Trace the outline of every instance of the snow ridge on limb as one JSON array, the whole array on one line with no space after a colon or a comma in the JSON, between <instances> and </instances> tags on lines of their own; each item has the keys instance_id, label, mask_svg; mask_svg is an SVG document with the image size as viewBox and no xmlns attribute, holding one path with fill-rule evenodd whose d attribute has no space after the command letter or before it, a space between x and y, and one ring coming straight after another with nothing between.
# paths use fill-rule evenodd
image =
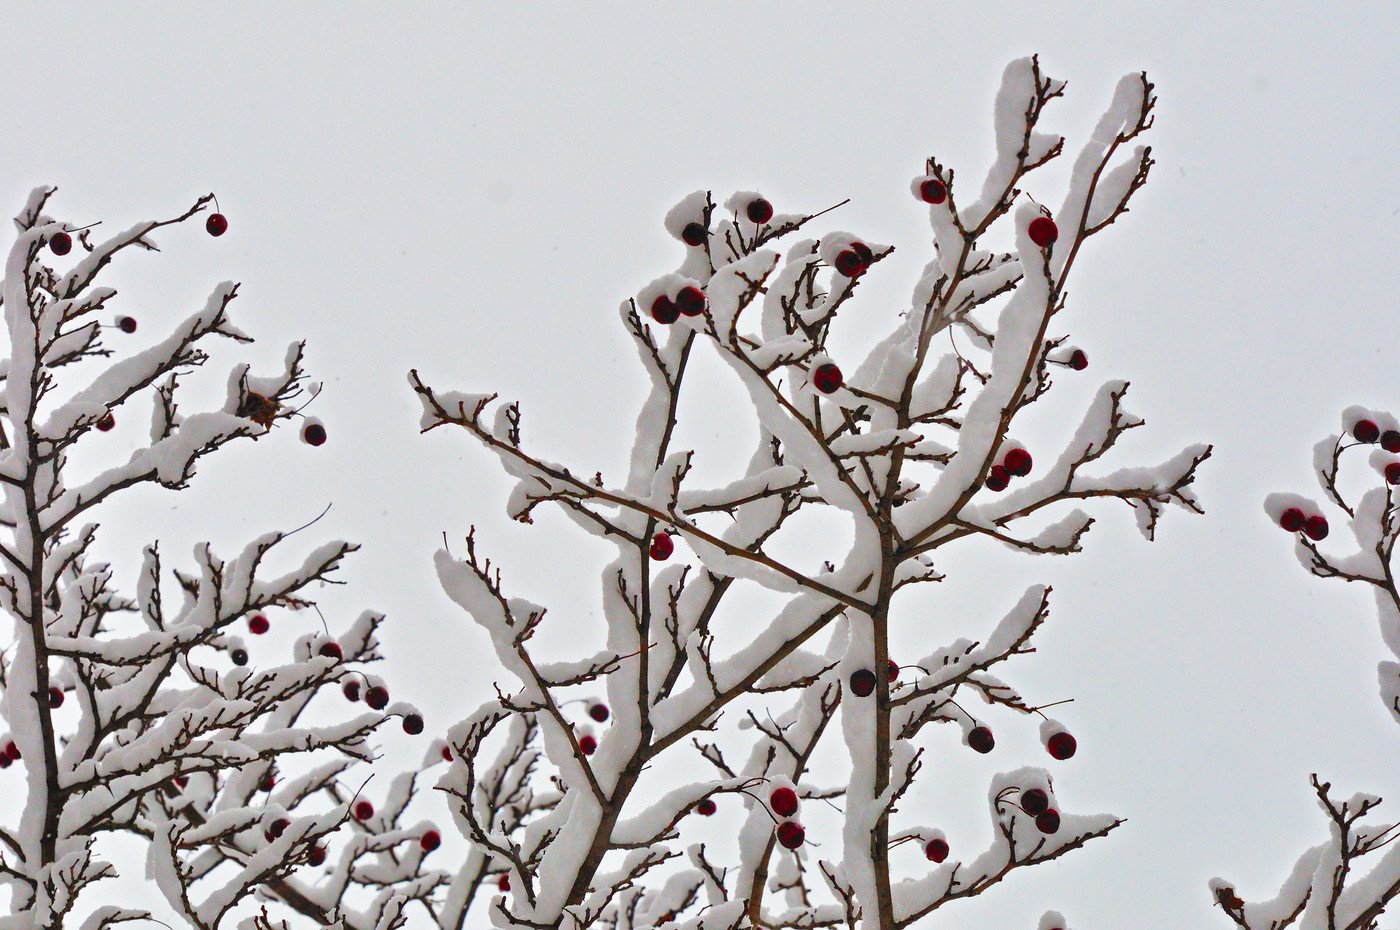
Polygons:
<instances>
[{"instance_id":1,"label":"snow ridge on limb","mask_svg":"<svg viewBox=\"0 0 1400 930\"><path fill-rule=\"evenodd\" d=\"M1015 436L1064 371L1083 371L1088 356L1053 329L1067 317L1066 280L1084 243L1123 216L1152 166L1148 148L1128 149L1150 126L1155 97L1144 75L1126 77L1075 164L1059 216L1022 194L1033 172L1062 153L1064 139L1042 128L1043 113L1066 89L1030 57L1009 64L995 108L996 156L973 203L961 203L952 170L929 158L911 189L928 207L936 249L900 318L859 364L841 357L830 333L850 321L865 277L881 273L894 247L853 231L806 232L826 210L782 214L758 191L690 194L665 215L664 228L685 250L676 269L645 282L619 310L647 378L625 478L539 456L522 437L520 409L492 395L438 390L413 370L422 430L461 429L496 455L515 483L506 508L521 523L548 505L615 549L600 572L605 627L594 642L570 615L571 658L542 661L532 636L556 615L504 591L500 576L468 536L466 553L438 552L437 571L447 593L490 637L506 677L496 701L459 727L465 760L440 785L458 799L474 797L490 734L508 720L533 720L534 778L554 780L560 800L510 834L476 813L458 823L476 850L509 871L509 894L492 899L489 918L500 928L665 926L695 928L866 926L894 930L1116 829L1118 818L1059 810L1046 772L1026 768L994 778L991 811L1000 839L976 856L960 852L908 801L926 753L942 749L929 724L944 723L972 750L990 752L995 741L987 719L972 715L969 694L998 714L1036 717L1053 758L1073 756L1075 738L997 672L1020 656L1049 613L1049 588L1032 587L982 641L936 617L940 646L923 658L890 656L890 625L910 621L893 598L902 588L941 581L935 550L970 536L987 536L1020 554L1079 554L1100 498L1128 504L1149 540L1170 506L1200 513L1193 482L1211 447L1195 445L1154 468L1113 464L1121 438L1144 422L1123 408L1127 382L1108 381L1052 448L1026 449ZM745 468L707 488L694 484L691 466L709 450L677 447L688 365L698 352L716 353L747 398L758 439ZM745 807L738 863L720 864L713 850L686 840L692 822L736 805ZM820 553L799 564L782 544L803 532L796 513L825 513L843 528L831 537L803 540ZM810 858L804 806L838 798L842 825ZM824 738L844 749L850 772L835 776L813 767ZM915 842L932 868L901 874L890 851ZM1015 250L999 253L981 245L985 233L1005 226ZM772 606L758 616L742 592L761 592ZM709 780L696 779L696 753Z\"/></svg>"},{"instance_id":2,"label":"snow ridge on limb","mask_svg":"<svg viewBox=\"0 0 1400 930\"><path fill-rule=\"evenodd\" d=\"M1355 405L1342 412L1340 432L1318 441L1313 450L1315 477L1328 507L1295 492L1268 494L1263 507L1271 523L1294 536L1294 557L1315 577L1359 583L1374 594L1383 642L1400 660L1400 591L1396 584L1395 555L1400 523L1400 420L1388 412ZM1344 801L1333 794L1331 785L1313 774L1310 781L1329 826L1328 840L1302 854L1274 899L1250 903L1239 896L1233 883L1218 877L1209 884L1214 901L1241 930L1271 930L1275 928L1368 930L1390 902L1400 896L1400 847L1391 845L1400 833L1400 825L1362 822L1381 802L1381 797L1359 793ZM1400 661L1382 660L1377 667L1380 698L1393 719L1400 723ZM1366 487L1354 501L1343 488L1343 467L1348 461L1357 467L1348 484ZM1334 532L1337 518L1346 532Z\"/></svg>"}]
</instances>

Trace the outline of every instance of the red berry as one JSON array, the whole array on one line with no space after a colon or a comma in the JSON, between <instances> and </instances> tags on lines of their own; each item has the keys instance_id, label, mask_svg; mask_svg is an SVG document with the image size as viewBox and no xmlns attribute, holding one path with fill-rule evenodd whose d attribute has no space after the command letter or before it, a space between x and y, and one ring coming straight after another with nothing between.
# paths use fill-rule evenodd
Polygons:
<instances>
[{"instance_id":1,"label":"red berry","mask_svg":"<svg viewBox=\"0 0 1400 930\"><path fill-rule=\"evenodd\" d=\"M891 658L887 662L887 681L893 681L898 680L900 668L897 662Z\"/></svg>"},{"instance_id":2,"label":"red berry","mask_svg":"<svg viewBox=\"0 0 1400 930\"><path fill-rule=\"evenodd\" d=\"M216 237L223 235L228 230L228 222L225 216L220 213L214 213L209 216L206 222L206 229L209 234Z\"/></svg>"},{"instance_id":3,"label":"red berry","mask_svg":"<svg viewBox=\"0 0 1400 930\"><path fill-rule=\"evenodd\" d=\"M308 862L313 867L322 865L325 862L327 855L325 848L320 845L314 845L308 851Z\"/></svg>"},{"instance_id":4,"label":"red berry","mask_svg":"<svg viewBox=\"0 0 1400 930\"><path fill-rule=\"evenodd\" d=\"M188 783L188 777L184 776L176 776L173 780L177 788L184 789Z\"/></svg>"},{"instance_id":5,"label":"red berry","mask_svg":"<svg viewBox=\"0 0 1400 930\"><path fill-rule=\"evenodd\" d=\"M791 817L797 812L799 803L798 798L794 790L788 787L781 787L776 789L771 793L769 806L773 813L783 818Z\"/></svg>"},{"instance_id":6,"label":"red berry","mask_svg":"<svg viewBox=\"0 0 1400 930\"><path fill-rule=\"evenodd\" d=\"M1289 508L1282 513L1279 519L1279 525L1288 532L1296 532L1301 531L1304 527L1307 519L1301 509L1295 507Z\"/></svg>"},{"instance_id":7,"label":"red berry","mask_svg":"<svg viewBox=\"0 0 1400 930\"><path fill-rule=\"evenodd\" d=\"M249 618L248 625L250 632L255 635L262 635L268 632L270 628L270 623L268 619L265 615L258 613Z\"/></svg>"},{"instance_id":8,"label":"red berry","mask_svg":"<svg viewBox=\"0 0 1400 930\"><path fill-rule=\"evenodd\" d=\"M1004 466L999 465L992 466L984 483L986 488L992 491L997 492L1004 491L1009 484L1010 473Z\"/></svg>"},{"instance_id":9,"label":"red berry","mask_svg":"<svg viewBox=\"0 0 1400 930\"><path fill-rule=\"evenodd\" d=\"M778 825L776 835L779 843L786 849L794 850L802 846L805 840L805 829L798 822L789 820Z\"/></svg>"},{"instance_id":10,"label":"red berry","mask_svg":"<svg viewBox=\"0 0 1400 930\"><path fill-rule=\"evenodd\" d=\"M1362 419L1355 423L1352 430L1353 435L1359 442L1368 444L1376 442L1380 436L1380 430L1378 426L1374 421L1367 419Z\"/></svg>"},{"instance_id":11,"label":"red berry","mask_svg":"<svg viewBox=\"0 0 1400 930\"><path fill-rule=\"evenodd\" d=\"M699 287L688 285L679 291L675 300L675 304L680 313L689 316L698 316L703 314L706 304L705 294Z\"/></svg>"},{"instance_id":12,"label":"red berry","mask_svg":"<svg viewBox=\"0 0 1400 930\"><path fill-rule=\"evenodd\" d=\"M582 753L587 756L591 756L597 749L597 741L595 737L585 734L579 738L578 743L579 748Z\"/></svg>"},{"instance_id":13,"label":"red berry","mask_svg":"<svg viewBox=\"0 0 1400 930\"><path fill-rule=\"evenodd\" d=\"M849 278L855 278L865 273L867 266L866 262L862 260L859 254L852 249L848 249L840 252L836 257L834 264L835 269L842 275Z\"/></svg>"},{"instance_id":14,"label":"red berry","mask_svg":"<svg viewBox=\"0 0 1400 930\"><path fill-rule=\"evenodd\" d=\"M247 651L240 648L236 648L230 651L230 658L235 666L245 666L249 658Z\"/></svg>"},{"instance_id":15,"label":"red berry","mask_svg":"<svg viewBox=\"0 0 1400 930\"><path fill-rule=\"evenodd\" d=\"M1013 448L1007 452L1004 458L1003 465L1010 474L1016 476L1024 476L1029 474L1032 468L1033 461L1029 452L1021 448Z\"/></svg>"},{"instance_id":16,"label":"red berry","mask_svg":"<svg viewBox=\"0 0 1400 930\"><path fill-rule=\"evenodd\" d=\"M977 726L968 733L967 744L978 753L985 754L990 753L996 744L992 731L985 726Z\"/></svg>"},{"instance_id":17,"label":"red berry","mask_svg":"<svg viewBox=\"0 0 1400 930\"><path fill-rule=\"evenodd\" d=\"M600 703L595 703L589 707L588 712L589 717L595 721L600 723L605 722L609 719L610 713L609 709L606 704Z\"/></svg>"},{"instance_id":18,"label":"red berry","mask_svg":"<svg viewBox=\"0 0 1400 930\"><path fill-rule=\"evenodd\" d=\"M441 750L441 753L443 760L450 763L452 760L452 751L450 745L444 745Z\"/></svg>"},{"instance_id":19,"label":"red berry","mask_svg":"<svg viewBox=\"0 0 1400 930\"><path fill-rule=\"evenodd\" d=\"M842 373L838 366L829 362L821 365L813 372L812 383L819 392L829 395L839 389L843 383Z\"/></svg>"},{"instance_id":20,"label":"red berry","mask_svg":"<svg viewBox=\"0 0 1400 930\"><path fill-rule=\"evenodd\" d=\"M1391 429L1384 432L1379 439L1382 446L1387 452L1394 453L1400 453L1400 431Z\"/></svg>"},{"instance_id":21,"label":"red berry","mask_svg":"<svg viewBox=\"0 0 1400 930\"><path fill-rule=\"evenodd\" d=\"M326 642L319 647L318 653L320 656L333 658L338 661L343 658L343 651L340 645L335 642Z\"/></svg>"},{"instance_id":22,"label":"red berry","mask_svg":"<svg viewBox=\"0 0 1400 930\"><path fill-rule=\"evenodd\" d=\"M1049 799L1047 793L1038 787L1022 791L1020 798L1021 807L1028 815L1038 816L1049 808Z\"/></svg>"},{"instance_id":23,"label":"red berry","mask_svg":"<svg viewBox=\"0 0 1400 930\"><path fill-rule=\"evenodd\" d=\"M714 800L710 798L704 798L695 805L695 811L702 816L712 816L717 810L717 806Z\"/></svg>"},{"instance_id":24,"label":"red berry","mask_svg":"<svg viewBox=\"0 0 1400 930\"><path fill-rule=\"evenodd\" d=\"M123 333L131 334L137 331L137 323L136 319L130 316L119 316L116 321L117 326Z\"/></svg>"},{"instance_id":25,"label":"red berry","mask_svg":"<svg viewBox=\"0 0 1400 930\"><path fill-rule=\"evenodd\" d=\"M324 426L319 423L313 422L307 424L302 431L302 438L305 443L314 447L318 447L324 444L327 439L327 432Z\"/></svg>"},{"instance_id":26,"label":"red berry","mask_svg":"<svg viewBox=\"0 0 1400 930\"><path fill-rule=\"evenodd\" d=\"M286 818L279 818L270 823L265 832L265 838L270 842L278 838L283 834L290 823Z\"/></svg>"},{"instance_id":27,"label":"red berry","mask_svg":"<svg viewBox=\"0 0 1400 930\"><path fill-rule=\"evenodd\" d=\"M669 558L674 552L674 542L668 533L662 532L654 536L650 546L649 553L652 560L663 561Z\"/></svg>"},{"instance_id":28,"label":"red berry","mask_svg":"<svg viewBox=\"0 0 1400 930\"><path fill-rule=\"evenodd\" d=\"M679 318L680 310L667 295L663 294L656 297L650 306L650 313L653 319L662 324L672 324Z\"/></svg>"},{"instance_id":29,"label":"red berry","mask_svg":"<svg viewBox=\"0 0 1400 930\"><path fill-rule=\"evenodd\" d=\"M1046 248L1057 240L1058 230L1054 221L1047 216L1041 216L1032 220L1028 227L1028 234L1034 244L1041 248Z\"/></svg>"},{"instance_id":30,"label":"red berry","mask_svg":"<svg viewBox=\"0 0 1400 930\"><path fill-rule=\"evenodd\" d=\"M70 234L66 232L58 232L51 237L49 241L50 247L54 254L61 256L67 255L71 251L72 245L72 238Z\"/></svg>"},{"instance_id":31,"label":"red berry","mask_svg":"<svg viewBox=\"0 0 1400 930\"><path fill-rule=\"evenodd\" d=\"M64 691L57 687L50 687L48 694L48 701L50 708L58 708L64 703L65 697Z\"/></svg>"},{"instance_id":32,"label":"red berry","mask_svg":"<svg viewBox=\"0 0 1400 930\"><path fill-rule=\"evenodd\" d=\"M420 839L420 846L424 852L430 852L438 848L441 844L441 835L435 830L427 830Z\"/></svg>"},{"instance_id":33,"label":"red berry","mask_svg":"<svg viewBox=\"0 0 1400 930\"><path fill-rule=\"evenodd\" d=\"M1059 831L1061 818L1059 812L1053 809L1047 809L1036 817L1036 827L1044 834L1050 835Z\"/></svg>"},{"instance_id":34,"label":"red berry","mask_svg":"<svg viewBox=\"0 0 1400 930\"><path fill-rule=\"evenodd\" d=\"M356 803L353 808L353 815L356 820L363 822L369 820L374 814L374 809L372 803L366 800L361 800Z\"/></svg>"},{"instance_id":35,"label":"red berry","mask_svg":"<svg viewBox=\"0 0 1400 930\"><path fill-rule=\"evenodd\" d=\"M867 266L873 263L874 259L874 254L868 245L858 241L853 241L850 245L850 249L856 253L863 263Z\"/></svg>"},{"instance_id":36,"label":"red berry","mask_svg":"<svg viewBox=\"0 0 1400 930\"><path fill-rule=\"evenodd\" d=\"M931 178L921 182L919 190L921 199L928 204L939 204L945 201L947 197L947 187L943 182L935 178Z\"/></svg>"},{"instance_id":37,"label":"red berry","mask_svg":"<svg viewBox=\"0 0 1400 930\"><path fill-rule=\"evenodd\" d=\"M367 689L365 693L365 700L369 707L376 710L380 710L387 706L389 702L389 693L385 687L377 685Z\"/></svg>"},{"instance_id":38,"label":"red berry","mask_svg":"<svg viewBox=\"0 0 1400 930\"><path fill-rule=\"evenodd\" d=\"M1067 732L1058 732L1051 736L1046 745L1047 750L1052 757L1061 761L1067 760L1074 756L1077 749L1077 742L1073 735Z\"/></svg>"},{"instance_id":39,"label":"red berry","mask_svg":"<svg viewBox=\"0 0 1400 930\"><path fill-rule=\"evenodd\" d=\"M276 779L274 774L270 771L264 775L259 785L261 790L269 792L273 790L276 784Z\"/></svg>"},{"instance_id":40,"label":"red berry","mask_svg":"<svg viewBox=\"0 0 1400 930\"><path fill-rule=\"evenodd\" d=\"M946 841L940 838L936 838L929 841L925 847L925 854L927 859L936 863L942 863L947 857L950 851L950 847Z\"/></svg>"},{"instance_id":41,"label":"red berry","mask_svg":"<svg viewBox=\"0 0 1400 930\"><path fill-rule=\"evenodd\" d=\"M1385 480L1392 485L1400 484L1400 462L1391 462L1385 466L1384 472Z\"/></svg>"},{"instance_id":42,"label":"red berry","mask_svg":"<svg viewBox=\"0 0 1400 930\"><path fill-rule=\"evenodd\" d=\"M774 211L770 202L760 196L747 205L745 212L749 220L756 224L765 224L772 218Z\"/></svg>"},{"instance_id":43,"label":"red berry","mask_svg":"<svg viewBox=\"0 0 1400 930\"><path fill-rule=\"evenodd\" d=\"M1088 361L1087 356L1083 350L1075 349L1071 354L1068 363L1071 368L1077 371L1085 370L1088 366Z\"/></svg>"},{"instance_id":44,"label":"red berry","mask_svg":"<svg viewBox=\"0 0 1400 930\"><path fill-rule=\"evenodd\" d=\"M509 892L511 887L509 876L510 875L502 873L498 878L497 883L498 890L501 892Z\"/></svg>"},{"instance_id":45,"label":"red berry","mask_svg":"<svg viewBox=\"0 0 1400 930\"><path fill-rule=\"evenodd\" d=\"M422 733L424 729L424 721L421 715L414 713L409 713L403 717L401 726L404 732L409 735L418 735Z\"/></svg>"},{"instance_id":46,"label":"red berry","mask_svg":"<svg viewBox=\"0 0 1400 930\"><path fill-rule=\"evenodd\" d=\"M876 685L876 678L875 673L867 669L859 669L851 674L849 683L852 693L859 697L867 697L873 693Z\"/></svg>"},{"instance_id":47,"label":"red berry","mask_svg":"<svg viewBox=\"0 0 1400 930\"><path fill-rule=\"evenodd\" d=\"M4 749L4 755L13 761L18 761L21 757L21 753L19 748L15 742L12 740L8 741Z\"/></svg>"},{"instance_id":48,"label":"red berry","mask_svg":"<svg viewBox=\"0 0 1400 930\"><path fill-rule=\"evenodd\" d=\"M697 222L693 222L686 225L683 229L681 235L682 240L688 245L694 247L698 247L704 244L707 240L708 236L708 232L705 226Z\"/></svg>"},{"instance_id":49,"label":"red berry","mask_svg":"<svg viewBox=\"0 0 1400 930\"><path fill-rule=\"evenodd\" d=\"M354 702L359 702L361 695L361 688L358 680L347 680L342 687L342 691L347 700Z\"/></svg>"},{"instance_id":50,"label":"red berry","mask_svg":"<svg viewBox=\"0 0 1400 930\"><path fill-rule=\"evenodd\" d=\"M1320 541L1326 538L1330 532L1326 518L1320 515L1315 515L1308 518L1305 524L1304 529L1305 534L1311 539L1315 541Z\"/></svg>"},{"instance_id":51,"label":"red berry","mask_svg":"<svg viewBox=\"0 0 1400 930\"><path fill-rule=\"evenodd\" d=\"M114 415L109 411L104 414L95 424L97 429L104 432L112 430L115 425Z\"/></svg>"}]
</instances>

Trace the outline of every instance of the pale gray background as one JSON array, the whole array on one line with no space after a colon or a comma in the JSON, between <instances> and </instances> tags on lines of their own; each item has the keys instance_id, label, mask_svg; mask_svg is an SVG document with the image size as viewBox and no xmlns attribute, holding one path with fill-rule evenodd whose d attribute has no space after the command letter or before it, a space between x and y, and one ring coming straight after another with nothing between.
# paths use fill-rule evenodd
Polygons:
<instances>
[{"instance_id":1,"label":"pale gray background","mask_svg":"<svg viewBox=\"0 0 1400 930\"><path fill-rule=\"evenodd\" d=\"M505 484L491 459L460 436L419 437L405 371L416 364L443 386L498 390L525 403L527 436L552 456L619 476L642 382L616 318L616 304L679 258L659 219L676 198L698 187L763 189L783 211L854 198L831 223L898 246L842 323L862 346L901 308L926 252L926 223L906 184L929 153L976 179L990 156L991 101L1007 60L1034 51L1070 88L1046 122L1080 142L1122 73L1145 68L1158 86L1157 171L1125 221L1095 242L1076 270L1067 322L1093 363L1064 393L1080 400L1105 376L1133 380L1132 409L1151 421L1115 461L1151 461L1192 440L1218 443L1200 483L1206 518L1171 514L1156 545L1143 543L1126 512L1103 512L1082 556L1061 562L973 549L940 563L951 579L900 632L905 652L987 628L1025 582L1047 579L1058 589L1039 653L1006 673L1039 699L1076 698L1061 714L1080 737L1080 756L1055 770L1067 806L1128 816L1121 832L927 922L929 927L1028 928L1046 907L1063 909L1077 928L1224 926L1204 882L1223 872L1249 897L1271 894L1298 853L1324 835L1305 777L1317 769L1345 790L1394 791L1400 743L1376 696L1375 664L1383 652L1367 594L1307 578L1259 506L1267 490L1310 490L1311 447L1348 403L1400 404L1393 364L1400 203L1395 4L841 4L745 5L263 4L9 5L0 18L3 199L13 211L33 184L57 183L60 216L115 225L176 211L212 188L232 223L222 241L194 229L163 235L164 255L127 260L117 277L143 329L120 346L139 344L194 308L216 279L243 281L237 319L260 339L251 356L270 363L292 337L307 336L331 442L313 451L284 434L211 460L190 493L132 495L106 512L110 556L128 572L139 542L156 533L181 554L196 537L231 542L335 508L313 532L363 541L332 601L337 617L367 604L390 613L388 674L440 729L490 692L484 642L438 591L429 560L444 531L457 540L473 522L516 591L554 606L560 624L595 616L598 548L553 515L528 528L504 521ZM1046 762L1029 723L1001 718L998 754L974 761L944 733L931 740L929 819L947 825L959 852L982 848L987 836L983 780L990 767ZM718 476L733 455L717 449L701 459L702 475ZM1062 169L1029 187L1057 203ZM723 433L717 420L688 434L699 445ZM714 398L736 396L717 375ZM1041 445L1066 432L1047 422Z\"/></svg>"}]
</instances>

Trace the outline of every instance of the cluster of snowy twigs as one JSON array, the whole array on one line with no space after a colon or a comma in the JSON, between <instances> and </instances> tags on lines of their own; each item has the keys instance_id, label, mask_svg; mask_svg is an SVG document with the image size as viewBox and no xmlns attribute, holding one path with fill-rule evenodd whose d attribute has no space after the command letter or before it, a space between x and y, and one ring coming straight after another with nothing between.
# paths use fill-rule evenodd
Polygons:
<instances>
[{"instance_id":1,"label":"cluster of snowy twigs","mask_svg":"<svg viewBox=\"0 0 1400 930\"><path fill-rule=\"evenodd\" d=\"M1395 547L1400 535L1400 420L1388 413L1353 406L1343 412L1341 433L1325 438L1314 447L1314 467L1323 496L1344 515L1344 552L1336 552L1328 518L1316 501L1297 494L1272 493L1264 502L1269 518L1295 537L1295 553L1301 565L1315 576L1361 583L1374 593L1383 641L1400 660L1400 595L1395 578ZM1302 854L1279 893L1271 900L1246 904L1230 881L1216 878L1210 888L1223 911L1243 930L1374 930L1389 901L1400 895L1400 844L1391 845L1400 834L1400 824L1363 822L1382 801L1378 796L1358 792L1343 802L1333 795L1332 786L1313 774L1311 782L1329 826L1328 840ZM1383 660L1378 667L1380 697L1389 713L1400 723L1400 661ZM1364 489L1353 503L1343 491L1342 466L1347 453L1351 462L1362 465L1353 475Z\"/></svg>"},{"instance_id":2,"label":"cluster of snowy twigs","mask_svg":"<svg viewBox=\"0 0 1400 930\"><path fill-rule=\"evenodd\" d=\"M1099 460L1142 421L1124 409L1125 381L1106 382L1056 448L1028 449L1015 437L1058 377L1087 367L1087 356L1065 336L1067 278L1087 241L1121 218L1154 163L1139 139L1151 126L1155 96L1144 74L1126 76L1075 162L1059 209L1047 209L1022 192L1030 173L1062 154L1063 138L1040 128L1044 111L1065 89L1029 57L1008 66L995 105L996 158L981 186L965 193L950 169L930 158L912 189L928 209L936 251L890 332L859 365L848 366L828 349L828 333L893 247L843 231L803 238L820 213L779 213L760 193L738 192L720 207L702 190L669 211L664 226L684 246L683 262L621 305L621 320L648 375L626 480L610 484L596 470L551 462L524 445L519 408L494 396L434 390L414 371L424 430L462 428L494 452L516 482L508 510L527 524L537 506L555 504L580 528L617 547L601 575L606 626L595 653L574 661L545 662L531 652L546 609L511 593L472 537L463 551L438 553L436 570L447 593L488 634L510 685L450 732L451 767L441 782L474 854L454 907L486 887L492 924L506 928L904 928L956 901L983 893L1020 868L1055 859L1116 828L1118 817L1065 811L1046 770L1022 767L995 776L986 795L995 838L987 849L964 853L902 800L919 774L935 723L948 725L974 751L993 750L993 715L1035 715L1052 757L1074 754L1068 731L996 674L1002 664L1025 654L1049 610L1049 588L1031 587L980 642L949 626L926 628L944 644L896 662L888 646L900 590L941 580L933 558L957 541L981 537L1026 553L1073 555L1093 520L1075 505L1103 497L1126 503L1149 540L1169 505L1199 513L1191 482L1210 447L1193 446L1155 467L1100 468ZM759 436L745 472L719 488L687 481L694 452L673 446L689 362L703 350L723 360L755 412ZM795 514L811 509L838 514L853 531L848 550L826 552L817 571L772 554ZM684 842L689 818L714 812L717 802L743 805L736 861L721 864L704 844ZM782 608L737 632L716 618L755 587L785 598ZM838 798L843 827L812 853L802 808ZM844 742L844 772L812 769L825 737ZM898 871L891 850L905 843L922 852L919 869ZM666 785L647 789L646 772L668 772ZM576 695L605 693L580 714ZM743 717L739 728L721 728L724 714ZM1051 911L1041 930L1065 926Z\"/></svg>"}]
</instances>

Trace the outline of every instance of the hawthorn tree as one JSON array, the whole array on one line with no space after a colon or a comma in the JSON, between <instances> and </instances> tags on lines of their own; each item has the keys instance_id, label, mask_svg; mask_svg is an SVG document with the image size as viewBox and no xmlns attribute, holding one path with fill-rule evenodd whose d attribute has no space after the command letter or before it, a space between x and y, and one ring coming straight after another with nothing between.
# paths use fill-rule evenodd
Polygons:
<instances>
[{"instance_id":1,"label":"hawthorn tree","mask_svg":"<svg viewBox=\"0 0 1400 930\"><path fill-rule=\"evenodd\" d=\"M514 594L470 534L463 551L440 550L435 561L444 590L488 635L507 679L497 696L451 730L452 765L440 784L476 857L463 894L486 888L496 927L567 928L907 927L955 900L979 895L1021 868L1055 859L1116 828L1118 817L1067 811L1045 769L1023 766L994 776L986 797L995 837L989 849L967 850L926 820L906 796L934 742L928 724L947 724L971 750L990 753L999 716L1036 716L1049 754L1068 759L1076 747L1069 731L995 673L1024 653L1049 612L1050 590L1040 585L989 609L1007 612L986 637L940 621L941 645L920 656L891 656L890 627L926 618L901 615L901 592L941 579L933 557L962 540L990 539L1023 554L1077 554L1093 519L1074 504L1107 498L1128 504L1148 540L1169 505L1200 513L1191 482L1211 448L1198 444L1154 467L1101 468L1100 462L1141 420L1124 409L1125 381L1106 382L1056 447L1027 448L1016 436L1060 377L1086 369L1088 356L1066 336L1068 276L1087 242L1122 217L1153 164L1149 148L1135 142L1152 126L1153 87L1144 74L1127 75L1073 165L1066 194L1054 211L1022 192L1030 173L1061 154L1064 139L1040 128L1044 109L1065 90L1030 57L1008 66L995 105L996 157L983 183L964 198L951 169L930 158L911 189L928 209L935 249L904 310L861 364L850 365L827 345L836 320L893 247L840 230L803 238L822 212L781 214L758 192L737 192L719 208L707 191L688 195L665 216L665 229L685 247L680 265L621 304L621 319L648 377L626 479L612 484L594 469L552 462L523 443L520 408L493 395L434 390L415 370L409 378L422 403L421 429L461 428L494 452L515 483L508 512L523 523L547 503L617 550L602 572L604 627L595 648L564 661L544 661L531 638L548 622L544 608ZM758 435L747 468L722 487L697 487L689 478L694 452L674 444L689 362L702 350L722 359L754 411ZM731 862L684 838L688 823L731 798L746 809ZM802 512L833 513L850 527L850 538L806 539L824 552L811 567L774 554ZM778 611L739 625L719 621L726 609L753 611L743 592L759 588L785 599ZM814 837L804 811L839 800L841 830ZM838 741L837 767L815 768L822 742ZM578 616L569 616L571 643L585 636ZM897 862L890 850L905 844L917 853ZM1064 925L1051 911L1041 930Z\"/></svg>"},{"instance_id":2,"label":"hawthorn tree","mask_svg":"<svg viewBox=\"0 0 1400 930\"><path fill-rule=\"evenodd\" d=\"M1315 577L1361 583L1374 593L1383 641L1400 660L1400 591L1397 587L1395 552L1400 533L1400 421L1390 414L1355 406L1343 411L1341 434L1326 437L1314 447L1314 468L1323 497L1343 514L1342 552L1336 551L1339 540L1331 535L1331 522L1317 501L1297 494L1276 493L1268 496L1264 506L1271 520L1295 538L1294 553L1301 565ZM1328 840L1302 853L1278 894L1272 900L1248 903L1238 896L1233 883L1221 878L1211 880L1212 895L1232 921L1243 930L1277 930L1295 926L1301 930L1373 930L1389 902L1400 894L1400 845L1376 856L1400 835L1400 825L1364 821L1383 799L1361 792L1342 801L1314 772L1310 780L1328 822ZM1378 667L1380 698L1392 717L1400 723L1400 661L1382 660ZM1343 457L1350 451L1367 452L1363 464L1355 453L1349 459L1361 465L1347 482L1342 477ZM1353 504L1343 486L1363 488Z\"/></svg>"},{"instance_id":3,"label":"hawthorn tree","mask_svg":"<svg viewBox=\"0 0 1400 930\"><path fill-rule=\"evenodd\" d=\"M126 315L102 322L118 294L97 281L109 264L129 250L156 250L153 234L206 213L211 195L170 219L139 223L105 239L45 214L53 188L35 189L18 218L0 289L9 341L0 397L0 607L12 622L12 637L0 656L4 806L0 813L0 877L9 892L8 928L102 927L151 917L145 910L111 902L89 887L119 871L102 853L102 837L120 833L144 843L147 859L120 871L149 877L173 912L194 928L230 926L242 902L275 900L321 924L387 928L401 924L405 905L447 879L422 870L422 831L400 829L392 802L376 817L359 817L347 769L372 758L371 735L391 714L416 733L423 721L409 704L391 704L383 682L362 670L379 657L375 633L383 617L367 611L332 635L322 622L284 623L282 611L314 607L312 589L331 578L354 545L336 540L287 557L289 532L269 532L228 557L201 543L187 567L171 567L156 543L144 547L135 592L116 590L111 565L92 557L100 512L112 496L146 485L185 489L201 460L237 440L259 440L296 417L304 441L317 446L326 440L324 427L295 406L308 394L299 342L289 348L281 371L256 377L245 363L233 366L221 408L186 414L176 404L181 379L210 360L206 350L214 340L251 341L229 318L238 285L218 284L201 308L133 352L139 321ZM204 228L217 237L229 228L222 214L211 213ZM244 637L265 635L273 625L278 655ZM356 830L331 848L332 834L353 815ZM340 691L370 705L348 716ZM325 692L334 696L329 713L311 706ZM140 330L164 325L147 318Z\"/></svg>"}]
</instances>

